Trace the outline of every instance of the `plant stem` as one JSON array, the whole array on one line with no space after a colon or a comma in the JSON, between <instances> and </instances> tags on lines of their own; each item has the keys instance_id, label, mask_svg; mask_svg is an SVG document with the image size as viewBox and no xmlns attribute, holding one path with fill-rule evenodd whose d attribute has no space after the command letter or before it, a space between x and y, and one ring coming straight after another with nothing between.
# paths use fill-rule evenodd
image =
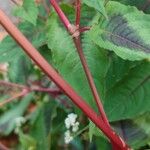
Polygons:
<instances>
[{"instance_id":1,"label":"plant stem","mask_svg":"<svg viewBox=\"0 0 150 150\"><path fill-rule=\"evenodd\" d=\"M74 40L75 45L80 58L81 62L87 78L89 84L94 98L96 102L99 112L104 122L110 127L109 122L106 115L102 104L96 88L92 75L88 66L85 58L83 52L81 44L80 35L79 33L79 36L75 37ZM80 27L80 23L81 7L81 2L80 0L76 0L76 24L77 28ZM83 28L82 27L82 31L84 29L84 30L88 28Z\"/></svg>"},{"instance_id":2,"label":"plant stem","mask_svg":"<svg viewBox=\"0 0 150 150\"><path fill-rule=\"evenodd\" d=\"M0 80L0 86L6 86L14 88L12 87L17 88L19 88L23 90L24 89L25 89L31 92L33 91L40 92L44 92L49 93L54 95L58 95L57 96L63 93L58 89L46 88L45 88L37 86L35 86L31 87L33 86L29 87L24 85L21 85L9 82L3 81Z\"/></svg>"},{"instance_id":3,"label":"plant stem","mask_svg":"<svg viewBox=\"0 0 150 150\"><path fill-rule=\"evenodd\" d=\"M34 85L30 87L26 86L13 83L4 81L0 81L0 86L5 86L13 88L19 88L23 90L28 90L28 93L33 92L45 92L49 94L54 98L59 100L65 107L69 108L72 107L68 104L67 104L66 100L64 100L58 97L61 95L62 95L62 93L59 89L55 88L45 88L37 86L34 86ZM4 102L0 103L0 107L6 104L11 102L13 100L17 98L15 97L18 95L19 95L19 97L17 97L18 99L20 97L20 94L20 93L8 99L4 100Z\"/></svg>"},{"instance_id":4,"label":"plant stem","mask_svg":"<svg viewBox=\"0 0 150 150\"><path fill-rule=\"evenodd\" d=\"M58 5L56 1L57 0L50 0L51 5L52 4L54 8L57 13L57 15L58 13L61 20L66 28L68 30L71 25L71 24L68 19Z\"/></svg>"},{"instance_id":5,"label":"plant stem","mask_svg":"<svg viewBox=\"0 0 150 150\"><path fill-rule=\"evenodd\" d=\"M32 45L26 38L17 28L10 20L1 9L0 11L0 23L7 31L16 41L23 49L29 56L42 70L63 92L80 108L99 129L101 129L104 134L120 148L120 150L126 150L130 149L128 147L119 136L114 133L114 131L110 130L110 129L103 121L82 98L78 95L68 83L64 80L62 78L53 68L41 55Z\"/></svg>"},{"instance_id":6,"label":"plant stem","mask_svg":"<svg viewBox=\"0 0 150 150\"><path fill-rule=\"evenodd\" d=\"M74 138L78 136L88 129L89 129L89 125L86 126L82 129L77 132L74 136Z\"/></svg>"},{"instance_id":7,"label":"plant stem","mask_svg":"<svg viewBox=\"0 0 150 150\"><path fill-rule=\"evenodd\" d=\"M9 149L1 143L0 144L0 150L11 150Z\"/></svg>"},{"instance_id":8,"label":"plant stem","mask_svg":"<svg viewBox=\"0 0 150 150\"><path fill-rule=\"evenodd\" d=\"M86 31L88 31L92 28L90 27L81 27L80 29L79 27L79 32L82 33Z\"/></svg>"},{"instance_id":9,"label":"plant stem","mask_svg":"<svg viewBox=\"0 0 150 150\"><path fill-rule=\"evenodd\" d=\"M5 81L0 80L0 85L6 86L19 88L24 89L26 88L26 86L13 83L12 83Z\"/></svg>"},{"instance_id":10,"label":"plant stem","mask_svg":"<svg viewBox=\"0 0 150 150\"><path fill-rule=\"evenodd\" d=\"M74 35L78 35L75 37L74 38L74 42L78 53L84 70L89 84L93 95L97 105L99 111L101 115L103 120L106 124L106 126L107 124L109 128L110 126L108 120L104 111L103 106L101 102L97 91L91 74L87 64L86 61L86 60L83 53L80 40L80 34L74 34L79 31L76 30L79 28L80 23L80 7L81 9L80 4L81 6L80 1L81 0L77 0L77 1L76 11L79 11L79 13L77 13L75 14L79 16L76 16L77 22L78 26L70 25L68 30L70 34ZM55 0L51 0L53 6L60 17L61 21L65 24L65 21L63 16L62 18L62 13L65 17L66 19L66 17L59 6Z\"/></svg>"},{"instance_id":11,"label":"plant stem","mask_svg":"<svg viewBox=\"0 0 150 150\"><path fill-rule=\"evenodd\" d=\"M75 23L78 28L80 26L80 22L81 10L81 0L76 0L76 23Z\"/></svg>"},{"instance_id":12,"label":"plant stem","mask_svg":"<svg viewBox=\"0 0 150 150\"><path fill-rule=\"evenodd\" d=\"M107 125L108 126L110 127L107 117L104 111L103 106L100 99L96 88L94 83L93 78L89 69L85 58L83 52L81 45L80 37L76 37L75 39L74 37L74 42L79 55L80 59L86 75L87 79L91 89L92 93L97 105L98 109L103 120Z\"/></svg>"},{"instance_id":13,"label":"plant stem","mask_svg":"<svg viewBox=\"0 0 150 150\"><path fill-rule=\"evenodd\" d=\"M0 107L1 107L7 104L8 103L9 103L16 99L24 96L30 92L26 89L23 90L23 91L17 94L16 94L12 97L3 101L4 102L0 102Z\"/></svg>"},{"instance_id":14,"label":"plant stem","mask_svg":"<svg viewBox=\"0 0 150 150\"><path fill-rule=\"evenodd\" d=\"M107 125L109 129L110 127L110 130L112 130L106 115L104 110L96 88L94 82L94 81L91 74L85 59L82 48L80 38L80 33L81 33L80 31L84 32L85 31L90 29L91 28L87 28L85 27L80 29L80 17L81 5L80 0L77 0L76 3L76 26L72 25L68 25L69 29L67 29L72 36L74 40L75 45L77 50L83 67L88 81L93 95L97 105L99 111L102 117L102 119L106 125ZM58 13L60 13L57 9L61 10L61 9L57 3L55 1L55 6L53 6L58 14L60 18L63 23L65 24L65 19L64 21L62 17L61 16L63 15ZM119 149L119 148L114 141L111 140L111 142L114 150L115 149ZM122 139L123 144L125 144L123 140ZM62 13L64 12L60 12Z\"/></svg>"},{"instance_id":15,"label":"plant stem","mask_svg":"<svg viewBox=\"0 0 150 150\"><path fill-rule=\"evenodd\" d=\"M31 91L44 92L52 94L57 96L63 93L58 89L47 88L37 87L31 87L30 90Z\"/></svg>"}]
</instances>

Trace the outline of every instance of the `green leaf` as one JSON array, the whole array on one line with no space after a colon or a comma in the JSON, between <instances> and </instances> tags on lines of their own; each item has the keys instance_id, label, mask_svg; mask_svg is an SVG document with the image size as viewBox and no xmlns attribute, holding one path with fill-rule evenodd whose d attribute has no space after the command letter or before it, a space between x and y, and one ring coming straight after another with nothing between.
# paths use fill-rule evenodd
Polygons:
<instances>
[{"instance_id":1,"label":"green leaf","mask_svg":"<svg viewBox=\"0 0 150 150\"><path fill-rule=\"evenodd\" d=\"M150 32L149 27L150 29L150 16L145 14L144 13L139 11L134 7L124 5L117 2L112 1L108 3L107 8L108 16L108 20L101 18L98 24L93 26L92 30L91 30L89 35L94 43L98 44L100 47L113 51L119 56L124 59L135 60L139 60L146 59L150 60L150 37L149 39Z\"/></svg>"},{"instance_id":2,"label":"green leaf","mask_svg":"<svg viewBox=\"0 0 150 150\"><path fill-rule=\"evenodd\" d=\"M28 57L27 57L23 55L19 57L18 57L13 61L10 63L8 71L9 79L12 82L26 84L29 73L31 66L31 62Z\"/></svg>"},{"instance_id":3,"label":"green leaf","mask_svg":"<svg viewBox=\"0 0 150 150\"><path fill-rule=\"evenodd\" d=\"M46 40L45 35L45 28L43 27L44 23L39 20L38 21L38 25L36 27L31 24L27 22L20 23L18 27L21 31L35 47L38 48L43 45L44 45ZM8 35L4 40L0 42L0 62L9 62L14 60L15 57L16 59L23 55L24 55L24 53L23 51L17 43Z\"/></svg>"},{"instance_id":4,"label":"green leaf","mask_svg":"<svg viewBox=\"0 0 150 150\"><path fill-rule=\"evenodd\" d=\"M44 149L45 150L49 150L50 148L50 135L51 121L53 113L53 110L54 112L56 108L53 102L52 101L48 101L50 102L44 103L39 105L38 110L39 108L38 113L38 115L36 119L37 120L34 120L34 123L31 129L30 134L35 140L36 138L37 144L37 149L35 150L40 150ZM36 118L32 118L34 119Z\"/></svg>"},{"instance_id":5,"label":"green leaf","mask_svg":"<svg viewBox=\"0 0 150 150\"><path fill-rule=\"evenodd\" d=\"M33 96L33 94L30 94L28 95L22 99L20 103L9 110L7 110L2 116L1 114L0 121L0 134L3 135L7 135L11 133L14 129L16 125L15 126L16 122L15 124L15 119L23 115L31 101Z\"/></svg>"},{"instance_id":6,"label":"green leaf","mask_svg":"<svg viewBox=\"0 0 150 150\"><path fill-rule=\"evenodd\" d=\"M146 113L142 115L141 115L133 120L134 124L135 124L139 127L138 128L142 129L140 130L144 132L142 133L146 136L144 136L143 135L139 137L139 138L143 139L141 138L144 137L143 140L142 140L137 141L137 138L135 143L135 141L133 142L132 143L133 146L137 148L138 147L144 146L145 145L149 143L150 139L150 125L149 127L150 123L150 113L148 112Z\"/></svg>"},{"instance_id":7,"label":"green leaf","mask_svg":"<svg viewBox=\"0 0 150 150\"><path fill-rule=\"evenodd\" d=\"M94 8L90 7L86 6L88 5L83 4L82 6L81 13L80 25L83 26L90 26L92 25L91 22L93 19L93 18L97 13ZM75 11L74 7L69 5L63 4L59 5L61 6L61 8L66 15L67 13L67 16L71 23L73 24L75 19Z\"/></svg>"},{"instance_id":8,"label":"green leaf","mask_svg":"<svg viewBox=\"0 0 150 150\"><path fill-rule=\"evenodd\" d=\"M144 5L145 3L146 5L147 0L137 0L139 1L135 0L130 1L132 0L115 0L113 1L117 1L123 4L127 5L136 6L139 10L143 10L142 9Z\"/></svg>"},{"instance_id":9,"label":"green leaf","mask_svg":"<svg viewBox=\"0 0 150 150\"><path fill-rule=\"evenodd\" d=\"M57 21L57 18L55 14L54 14L49 17L48 24L47 23L48 29L48 35L47 33L48 41L48 45L49 47L52 51L52 58L53 64L59 72L64 78L69 83L70 83L77 92L79 95L83 96L86 101L90 103L90 105L94 107L95 103L91 94L86 78L79 59L78 55L74 46L74 44L71 37L64 29L60 27ZM100 50L97 46L93 45L89 39L86 34L82 37L83 48L85 55L86 58L92 73L95 80L96 85L99 91L101 90L101 93L103 93L103 88L102 84L99 84L104 82L104 77L107 70L108 66L107 54L102 50Z\"/></svg>"},{"instance_id":10,"label":"green leaf","mask_svg":"<svg viewBox=\"0 0 150 150\"><path fill-rule=\"evenodd\" d=\"M21 149L24 150L37 150L37 143L34 138L29 135L25 134L20 131L19 134L19 140L21 144Z\"/></svg>"},{"instance_id":11,"label":"green leaf","mask_svg":"<svg viewBox=\"0 0 150 150\"><path fill-rule=\"evenodd\" d=\"M137 0L139 1L135 0L130 1L132 0L114 0L117 1L126 5L136 6L137 8L145 13L149 14L150 12L149 1L147 0Z\"/></svg>"},{"instance_id":12,"label":"green leaf","mask_svg":"<svg viewBox=\"0 0 150 150\"><path fill-rule=\"evenodd\" d=\"M105 87L104 106L110 121L114 121L119 120L132 118L148 111L149 111L150 105L149 96L150 98L149 86L150 88L150 72L149 74L150 67L150 63L146 61L138 62L131 62L123 60L115 56L115 57L110 58L111 62L110 63L110 67L106 76L105 80L106 82Z\"/></svg>"},{"instance_id":13,"label":"green leaf","mask_svg":"<svg viewBox=\"0 0 150 150\"><path fill-rule=\"evenodd\" d=\"M14 14L15 15L18 17L19 17L33 24L34 25L36 25L36 23L38 15L38 9L36 5L35 4L34 0L27 0L23 1L23 6L21 6L15 9Z\"/></svg>"},{"instance_id":14,"label":"green leaf","mask_svg":"<svg viewBox=\"0 0 150 150\"><path fill-rule=\"evenodd\" d=\"M83 0L83 4L84 3L90 7L94 8L96 10L105 16L106 19L107 17L107 15L104 5L105 0Z\"/></svg>"},{"instance_id":15,"label":"green leaf","mask_svg":"<svg viewBox=\"0 0 150 150\"><path fill-rule=\"evenodd\" d=\"M119 134L128 144L129 145L133 148L135 149L139 149L140 147L145 145L149 142L150 138L150 128L149 123L150 125L150 120L149 113L146 113L132 120L125 120L117 122L116 122L112 124L115 129Z\"/></svg>"},{"instance_id":16,"label":"green leaf","mask_svg":"<svg viewBox=\"0 0 150 150\"><path fill-rule=\"evenodd\" d=\"M92 142L93 136L102 137L105 139L108 139L106 137L102 132L102 131L98 129L94 123L90 121L89 126L89 136L90 142Z\"/></svg>"},{"instance_id":17,"label":"green leaf","mask_svg":"<svg viewBox=\"0 0 150 150\"><path fill-rule=\"evenodd\" d=\"M94 45L87 36L87 34L82 35L82 40L84 53L88 62L89 67L91 71L98 90L103 100L105 109L110 121L124 119L128 118L132 118L139 114L146 112L149 108L149 97L150 97L148 88L149 86L149 74L150 66L147 61L141 62L134 62L126 61L116 56L111 58L112 57L107 56L107 51L104 51L100 48ZM52 60L53 64L59 72L73 87L78 93L81 96L94 108L95 104L91 95L87 81L79 60L77 53L71 38L63 28L58 24L56 15L51 15L48 21L48 45L52 52Z\"/></svg>"},{"instance_id":18,"label":"green leaf","mask_svg":"<svg viewBox=\"0 0 150 150\"><path fill-rule=\"evenodd\" d=\"M1 62L6 62L14 60L14 58L20 57L19 56L24 54L22 50L21 49L10 36L8 36L1 42L0 43L0 62L3 63Z\"/></svg>"},{"instance_id":19,"label":"green leaf","mask_svg":"<svg viewBox=\"0 0 150 150\"><path fill-rule=\"evenodd\" d=\"M50 63L51 63L52 56L51 55L51 51L48 47L47 45L43 45L43 46L39 48L39 51L42 56Z\"/></svg>"},{"instance_id":20,"label":"green leaf","mask_svg":"<svg viewBox=\"0 0 150 150\"><path fill-rule=\"evenodd\" d=\"M95 145L96 145L96 149L99 150L112 150L112 148L111 144L108 142L109 141L101 137L96 137L94 141Z\"/></svg>"}]
</instances>

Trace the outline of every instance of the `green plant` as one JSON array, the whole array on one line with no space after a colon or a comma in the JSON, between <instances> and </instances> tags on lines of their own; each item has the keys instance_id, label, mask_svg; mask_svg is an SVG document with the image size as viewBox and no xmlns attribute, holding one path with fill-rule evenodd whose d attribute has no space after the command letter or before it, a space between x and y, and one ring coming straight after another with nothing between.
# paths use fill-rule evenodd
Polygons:
<instances>
[{"instance_id":1,"label":"green plant","mask_svg":"<svg viewBox=\"0 0 150 150\"><path fill-rule=\"evenodd\" d=\"M64 126L63 124L66 114L73 111L80 115L80 123L83 129L74 135L75 139L70 146L79 149L83 149L91 145L95 146L99 149L110 149L107 139L108 137L113 149L119 150L134 148L138 149L142 146L148 146L149 142L149 100L150 94L149 90L150 50L150 42L149 38L150 28L148 7L145 7L148 1L138 3L122 0L121 2L109 1L97 1L83 0L82 5L80 0L76 0L75 4L71 4L65 1L59 5L55 0L50 1L55 11L44 1L39 4L35 4L33 0L25 0L22 6L17 6L14 13L22 19L18 26L21 32L14 26L4 13L0 10L0 23L24 50L29 56L42 70L38 70L28 58L20 49L9 35L0 43L0 62L6 62L9 64L7 76L9 82L4 81L0 81L2 96L0 106L2 106L2 116L0 119L0 131L1 135L6 136L10 135L14 130L19 138L20 144L17 144L18 148L29 149L27 148L38 149L55 149L54 146L59 145L56 147L65 146L63 142L59 143L55 139L64 132ZM78 108L74 107L71 103L66 100L70 98L89 118L92 122L88 122ZM20 104L11 104L10 102L16 98L21 99ZM53 81L49 82L48 79L42 80L43 76L42 71ZM15 125L15 119L24 115L25 119L19 118L18 126ZM89 133L89 139L83 140L80 137ZM97 126L106 136L106 137L95 127ZM53 87L53 82L58 86L60 88ZM64 98L62 91L69 97ZM144 8L145 13L137 9ZM52 64L56 71L48 64ZM97 142L102 141L101 146ZM71 134L67 132L67 137ZM84 145L80 143L86 141ZM25 37L26 36L30 41L30 43ZM101 101L98 95L101 95ZM105 110L103 108L102 102L103 102ZM91 144L87 141L93 141ZM33 47L34 45L38 51Z\"/></svg>"}]
</instances>

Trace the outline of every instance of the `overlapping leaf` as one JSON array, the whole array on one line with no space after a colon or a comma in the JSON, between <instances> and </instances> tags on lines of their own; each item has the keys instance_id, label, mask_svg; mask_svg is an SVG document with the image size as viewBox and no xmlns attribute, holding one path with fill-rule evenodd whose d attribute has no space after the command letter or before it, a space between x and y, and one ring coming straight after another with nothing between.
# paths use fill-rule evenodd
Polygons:
<instances>
[{"instance_id":1,"label":"overlapping leaf","mask_svg":"<svg viewBox=\"0 0 150 150\"><path fill-rule=\"evenodd\" d=\"M56 14L54 14L49 18L48 27L48 35L47 33L48 39L48 45L49 47L52 51L52 58L54 66L55 66L60 73L74 88L79 94L79 95L83 96L85 100L87 100L90 104L94 106L95 104L91 95L87 81L84 73L77 53L71 37L64 29L59 26L57 19ZM104 82L103 77L106 72L108 64L106 53L104 52L94 45L92 45L90 41L86 35L84 35L82 39L84 52L93 75L96 84L98 89L101 89L101 92L103 92L101 83L103 83Z\"/></svg>"},{"instance_id":2,"label":"overlapping leaf","mask_svg":"<svg viewBox=\"0 0 150 150\"><path fill-rule=\"evenodd\" d=\"M92 7L88 7L87 5L83 4L82 3L81 15L80 24L83 28L83 26L89 26L93 24L91 22L93 18L96 14L95 8L94 10ZM73 7L69 5L63 4L59 5L61 6L61 8L65 14L66 14L69 19L69 20L73 25L75 21L75 11Z\"/></svg>"},{"instance_id":3,"label":"overlapping leaf","mask_svg":"<svg viewBox=\"0 0 150 150\"><path fill-rule=\"evenodd\" d=\"M108 72L106 77L105 94L105 102L104 106L108 116L111 121L114 121L124 119L134 118L134 117L143 113L149 111L150 105L149 96L150 98L149 86L150 88L150 76L149 69L150 71L150 66L149 62L145 61L139 62L134 62L125 61L121 59L113 57L112 56L111 61L112 61Z\"/></svg>"},{"instance_id":4,"label":"overlapping leaf","mask_svg":"<svg viewBox=\"0 0 150 150\"><path fill-rule=\"evenodd\" d=\"M104 18L107 18L107 15L104 5L105 0L83 0L83 4L84 3L90 7L94 8L95 9L106 17Z\"/></svg>"},{"instance_id":5,"label":"overlapping leaf","mask_svg":"<svg viewBox=\"0 0 150 150\"><path fill-rule=\"evenodd\" d=\"M132 0L114 0L117 1L126 5L136 6L138 9L144 11L146 13L150 13L150 8L149 1L147 0L137 0L139 1L135 0L130 1Z\"/></svg>"},{"instance_id":6,"label":"overlapping leaf","mask_svg":"<svg viewBox=\"0 0 150 150\"><path fill-rule=\"evenodd\" d=\"M149 39L150 32L149 27L150 29L150 16L143 13L139 11L134 7L124 5L117 2L112 2L112 1L107 5L107 9L109 20L104 20L106 19L101 18L98 24L94 26L93 27L89 35L93 41L101 47L115 52L116 54L124 59L135 60L139 60L146 59L150 60L150 37Z\"/></svg>"},{"instance_id":7,"label":"overlapping leaf","mask_svg":"<svg viewBox=\"0 0 150 150\"><path fill-rule=\"evenodd\" d=\"M95 46L88 38L86 34L82 38L83 47L85 55L88 61L89 66L92 72L98 91L101 91L101 95L104 101L104 105L106 112L108 116L111 121L135 117L137 115L148 111L150 104L148 100L149 96L148 88L150 84L149 83L149 74L150 66L147 61L141 62L131 62L120 59L116 56L116 58L107 56L105 52L101 49ZM75 89L78 93L82 96L92 105L94 105L90 91L83 71L77 54L71 38L58 24L57 20L55 15L52 15L49 20L48 26L49 30L48 39L48 44L52 51L52 59L54 65L60 73ZM106 71L107 72L106 79L105 77ZM110 68L108 69L109 64Z\"/></svg>"},{"instance_id":8,"label":"overlapping leaf","mask_svg":"<svg viewBox=\"0 0 150 150\"><path fill-rule=\"evenodd\" d=\"M149 113L146 113L132 120L127 120L116 122L112 124L113 126L120 135L131 147L135 149L139 149L140 147L145 145L149 142L150 138L150 129L149 125L150 121Z\"/></svg>"},{"instance_id":9,"label":"overlapping leaf","mask_svg":"<svg viewBox=\"0 0 150 150\"><path fill-rule=\"evenodd\" d=\"M51 143L51 141L50 137L52 133L50 133L52 126L52 122L53 116L55 112L57 107L56 103L52 100L53 101L50 101L46 103L40 104L37 109L38 109L38 116L37 114L35 121L33 118L35 117L33 117L31 121L33 121L34 120L34 124L33 124L30 132L30 136L34 138L37 142L36 149L39 150L43 149L44 147L44 150L49 150L51 146L50 141ZM49 96L48 99L49 101ZM41 139L42 137L42 141Z\"/></svg>"},{"instance_id":10,"label":"overlapping leaf","mask_svg":"<svg viewBox=\"0 0 150 150\"><path fill-rule=\"evenodd\" d=\"M43 43L44 45L46 40L45 35L45 31L43 27L43 23L40 21L38 21L38 24L35 28L32 24L25 22L24 22L19 25L19 28L27 38L31 41L33 45L37 48L43 45ZM0 62L9 62L13 60L15 59L13 58L18 58L22 55L24 55L24 53L23 51L17 43L9 36L7 36L4 40L0 42Z\"/></svg>"},{"instance_id":11,"label":"overlapping leaf","mask_svg":"<svg viewBox=\"0 0 150 150\"><path fill-rule=\"evenodd\" d=\"M0 121L0 134L3 135L7 135L11 133L14 129L16 127L16 123L15 119L23 115L26 110L32 99L33 94L29 94L28 96L24 97L20 103L11 109L7 111L2 115L1 114Z\"/></svg>"},{"instance_id":12,"label":"overlapping leaf","mask_svg":"<svg viewBox=\"0 0 150 150\"><path fill-rule=\"evenodd\" d=\"M23 2L23 6L21 6L17 8L16 9L14 12L14 13L16 16L21 18L27 21L28 21L34 25L36 25L36 23L38 15L38 9L35 4L34 0L26 0L24 1Z\"/></svg>"},{"instance_id":13,"label":"overlapping leaf","mask_svg":"<svg viewBox=\"0 0 150 150\"><path fill-rule=\"evenodd\" d=\"M30 70L31 68L31 62L29 58L23 55L19 57L12 61L9 66L8 72L9 80L12 82L17 83L26 84L28 80L26 79L28 79L29 71L32 71Z\"/></svg>"}]
</instances>

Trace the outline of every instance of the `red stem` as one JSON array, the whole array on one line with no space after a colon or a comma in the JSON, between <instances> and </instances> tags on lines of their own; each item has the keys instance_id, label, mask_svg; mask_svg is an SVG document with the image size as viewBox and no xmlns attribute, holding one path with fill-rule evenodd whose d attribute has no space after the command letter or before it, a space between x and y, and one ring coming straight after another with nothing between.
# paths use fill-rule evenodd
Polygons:
<instances>
[{"instance_id":1,"label":"red stem","mask_svg":"<svg viewBox=\"0 0 150 150\"><path fill-rule=\"evenodd\" d=\"M80 26L80 22L81 10L81 0L76 0L76 23L75 23L78 28Z\"/></svg>"},{"instance_id":2,"label":"red stem","mask_svg":"<svg viewBox=\"0 0 150 150\"><path fill-rule=\"evenodd\" d=\"M79 27L79 32L82 33L86 31L88 31L92 28L90 27L81 27L80 29Z\"/></svg>"},{"instance_id":3,"label":"red stem","mask_svg":"<svg viewBox=\"0 0 150 150\"><path fill-rule=\"evenodd\" d=\"M1 81L0 79L0 86L5 86L14 88L12 87L17 88L19 88L23 90L24 89L29 91L30 92L34 91L39 92L44 92L52 94L57 96L58 95L62 94L62 93L59 89L45 88L37 86L35 86L31 87L33 86L29 87L24 85L20 85L18 84L5 81Z\"/></svg>"},{"instance_id":4,"label":"red stem","mask_svg":"<svg viewBox=\"0 0 150 150\"><path fill-rule=\"evenodd\" d=\"M16 99L24 96L30 92L26 89L23 90L23 91L17 94L16 94L12 97L3 101L4 102L0 102L0 107L4 106L6 104L11 102Z\"/></svg>"},{"instance_id":5,"label":"red stem","mask_svg":"<svg viewBox=\"0 0 150 150\"><path fill-rule=\"evenodd\" d=\"M78 53L84 70L89 84L93 95L97 105L99 111L101 115L103 120L108 126L109 128L110 126L108 120L104 111L103 106L101 102L96 88L91 74L87 64L86 61L86 60L83 53L80 40L80 34L76 34L78 36L74 38L74 42ZM77 29L79 28L80 22L80 13L81 5L80 0L77 0L76 3L76 20L77 26L71 25L69 26L69 30L68 30L70 34L75 35L75 31L76 32L78 32ZM65 25L64 14L59 6L55 0L51 0L53 6L60 17L61 20ZM63 19L62 17L63 15Z\"/></svg>"},{"instance_id":6,"label":"red stem","mask_svg":"<svg viewBox=\"0 0 150 150\"><path fill-rule=\"evenodd\" d=\"M75 36L74 41L75 45L77 50L80 57L81 62L83 67L88 80L88 82L92 91L92 93L96 102L96 103L98 107L98 109L101 115L104 122L110 127L108 120L104 111L103 106L101 102L97 91L91 74L85 59L82 49L80 40L79 35L80 37L79 33L77 39ZM55 0L51 0L51 2L56 11L60 17L61 21L65 24L66 20L64 20L64 14L59 6ZM76 20L77 30L80 24L80 13L81 5L80 0L77 0L76 3ZM76 32L76 28L75 30L70 28L69 27L69 32L72 34L74 33L70 32L71 31L72 31ZM70 25L70 27L74 28L74 26Z\"/></svg>"},{"instance_id":7,"label":"red stem","mask_svg":"<svg viewBox=\"0 0 150 150\"><path fill-rule=\"evenodd\" d=\"M117 135L105 125L103 121L91 108L81 97L77 94L67 82L62 79L62 78L52 67L41 55L32 45L26 38L17 28L10 20L1 9L0 12L0 23L7 31L16 41L23 49L29 56L43 71L63 92L80 108L98 128L102 130L105 135L112 141L116 144L117 144L120 149L121 150L127 150L128 148L128 146L122 141L118 135Z\"/></svg>"},{"instance_id":8,"label":"red stem","mask_svg":"<svg viewBox=\"0 0 150 150\"><path fill-rule=\"evenodd\" d=\"M10 150L10 149L6 147L6 146L1 143L0 144L0 150Z\"/></svg>"},{"instance_id":9,"label":"red stem","mask_svg":"<svg viewBox=\"0 0 150 150\"><path fill-rule=\"evenodd\" d=\"M79 37L75 37L77 38L74 38L74 42L79 55L80 59L86 75L87 79L91 89L93 95L97 105L98 109L103 120L107 125L108 126L110 127L107 117L103 108L103 106L100 99L96 88L92 77L91 73L89 69L85 58L83 52L81 45L81 42Z\"/></svg>"},{"instance_id":10,"label":"red stem","mask_svg":"<svg viewBox=\"0 0 150 150\"><path fill-rule=\"evenodd\" d=\"M87 78L89 84L93 95L98 108L100 114L103 120L106 124L106 126L107 124L109 128L110 126L110 125L105 112L103 106L102 102L98 94L93 78L87 63L85 58L84 55L81 44L80 35L80 34L78 36L74 38L74 42L80 58L81 62ZM80 24L81 8L81 2L80 0L76 0L76 25L79 29L79 32L81 33L80 31L85 32L83 31L89 30L89 27L85 27L80 30L79 26L80 28Z\"/></svg>"},{"instance_id":11,"label":"red stem","mask_svg":"<svg viewBox=\"0 0 150 150\"><path fill-rule=\"evenodd\" d=\"M26 88L26 86L17 84L16 83L12 83L0 80L0 85L14 87L24 89Z\"/></svg>"},{"instance_id":12,"label":"red stem","mask_svg":"<svg viewBox=\"0 0 150 150\"><path fill-rule=\"evenodd\" d=\"M91 74L85 59L82 48L80 38L80 33L85 31L90 30L90 27L87 27L79 28L80 24L80 17L81 5L80 0L76 0L76 26L72 25L68 26L70 27L68 30L70 34L71 34L74 39L74 42L77 50L83 67L87 78L93 95L95 100L98 107L98 109L101 115L104 122L108 127L111 131L111 127L108 120L104 110L96 88ZM61 17L61 13L60 15L58 11L57 10L58 7L61 11L61 9L57 3L56 2L54 7L55 7L58 14L61 19L62 22L64 23L63 17L62 19ZM114 149L118 149L118 146L112 141L111 141L113 148ZM56 7L57 5L57 9Z\"/></svg>"},{"instance_id":13,"label":"red stem","mask_svg":"<svg viewBox=\"0 0 150 150\"><path fill-rule=\"evenodd\" d=\"M50 0L50 2L53 6L56 12L58 13L60 18L67 30L69 30L69 28L71 25L71 24L68 19L58 5L56 1L57 0Z\"/></svg>"},{"instance_id":14,"label":"red stem","mask_svg":"<svg viewBox=\"0 0 150 150\"><path fill-rule=\"evenodd\" d=\"M31 87L30 89L31 91L44 92L49 93L55 95L59 95L63 93L58 89L47 88L37 87Z\"/></svg>"}]
</instances>

